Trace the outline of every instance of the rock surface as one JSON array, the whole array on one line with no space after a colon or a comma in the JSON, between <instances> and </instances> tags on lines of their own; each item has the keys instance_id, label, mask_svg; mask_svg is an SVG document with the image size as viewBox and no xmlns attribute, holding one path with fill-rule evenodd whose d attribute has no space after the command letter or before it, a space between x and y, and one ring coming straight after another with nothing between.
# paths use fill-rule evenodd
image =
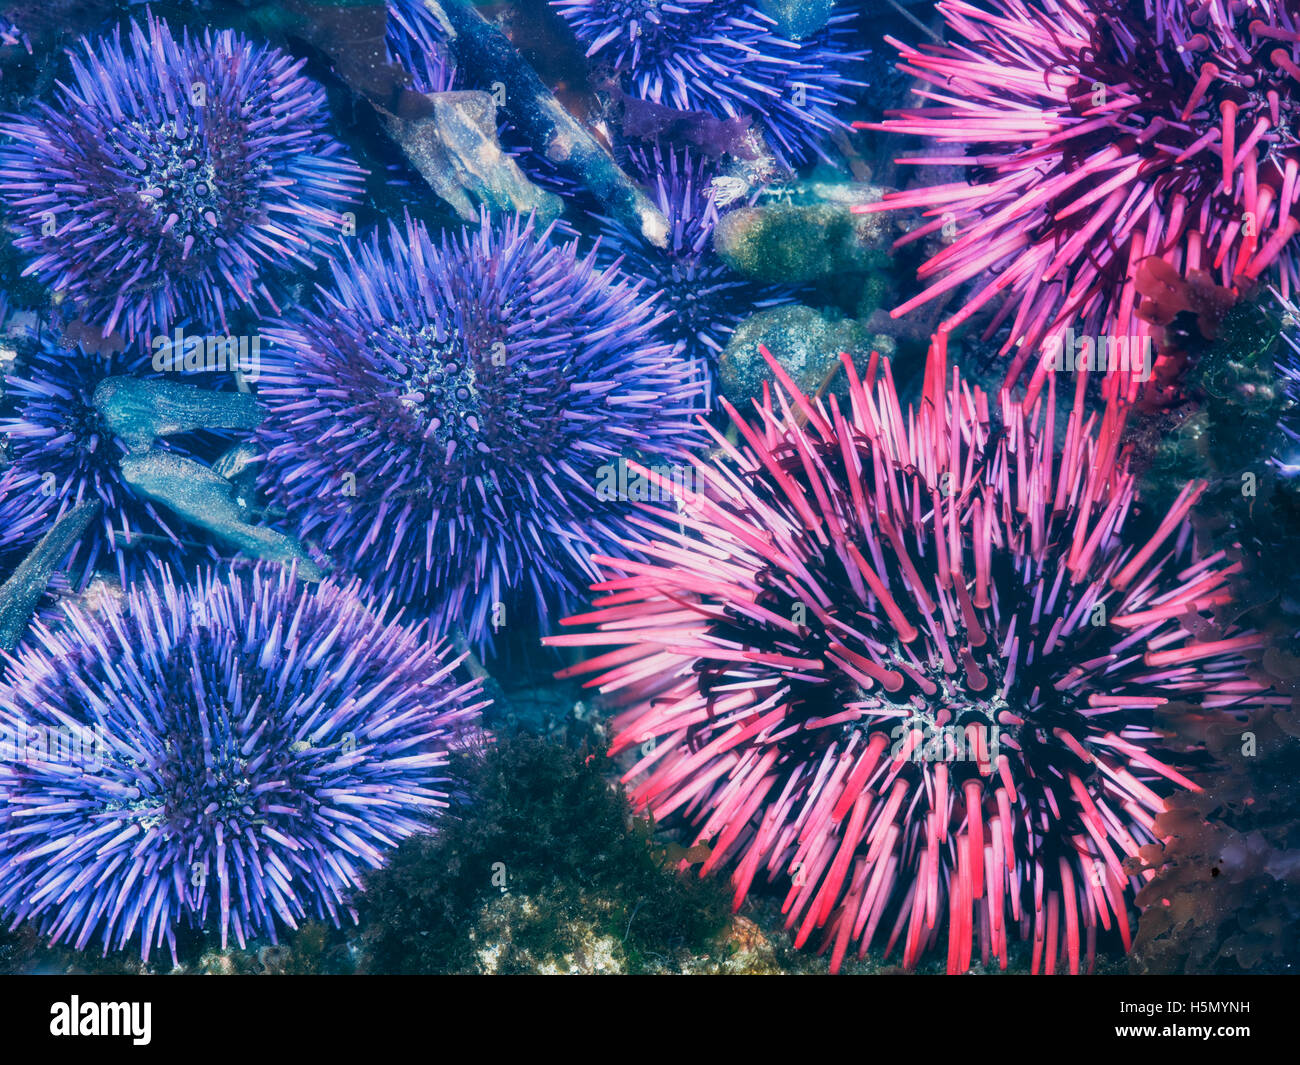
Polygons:
<instances>
[{"instance_id":1,"label":"rock surface","mask_svg":"<svg viewBox=\"0 0 1300 1065\"><path fill-rule=\"evenodd\" d=\"M447 202L464 222L477 223L481 206L491 211L535 213L541 225L550 223L564 211L561 198L536 186L497 141L496 107L490 94L479 90L425 94L430 113L412 118L390 116L385 119L390 134L437 195Z\"/></svg>"},{"instance_id":2,"label":"rock surface","mask_svg":"<svg viewBox=\"0 0 1300 1065\"><path fill-rule=\"evenodd\" d=\"M210 532L218 541L254 557L287 565L296 563L299 576L307 580L318 580L324 575L296 539L271 528L247 524L246 510L235 496L235 488L229 481L197 461L152 447L146 451L123 456L120 463L123 477L134 490L163 505L191 523Z\"/></svg>"},{"instance_id":3,"label":"rock surface","mask_svg":"<svg viewBox=\"0 0 1300 1065\"><path fill-rule=\"evenodd\" d=\"M97 500L82 502L64 514L30 552L0 588L0 649L12 650L23 637L36 606L62 561L99 513L102 504Z\"/></svg>"},{"instance_id":4,"label":"rock surface","mask_svg":"<svg viewBox=\"0 0 1300 1065\"><path fill-rule=\"evenodd\" d=\"M731 210L721 218L714 233L714 247L718 255L736 272L756 280L772 283L810 283L832 279L845 273L865 273L888 268L891 260L890 247L897 233L896 224L889 215L851 213L852 201L827 202L811 203L770 203ZM875 190L874 199L880 199L880 190Z\"/></svg>"},{"instance_id":5,"label":"rock surface","mask_svg":"<svg viewBox=\"0 0 1300 1065\"><path fill-rule=\"evenodd\" d=\"M895 353L892 338L872 334L856 319L835 318L800 304L759 312L742 323L731 337L719 360L720 391L744 414L749 410L752 400L761 399L763 383L771 379L772 373L759 351L759 345L765 346L806 394L812 395L830 378L834 392L841 393L844 382L837 371L841 351L853 356L855 364L863 368L873 349L886 356Z\"/></svg>"},{"instance_id":6,"label":"rock surface","mask_svg":"<svg viewBox=\"0 0 1300 1065\"><path fill-rule=\"evenodd\" d=\"M121 376L105 378L96 388L91 401L114 433L134 451L148 449L158 438L203 429L252 430L261 423L265 412L251 393L224 393L201 390L191 385Z\"/></svg>"},{"instance_id":7,"label":"rock surface","mask_svg":"<svg viewBox=\"0 0 1300 1065\"><path fill-rule=\"evenodd\" d=\"M825 25L835 6L835 0L757 0L756 7L776 21L780 32L793 40L802 40L815 33Z\"/></svg>"},{"instance_id":8,"label":"rock surface","mask_svg":"<svg viewBox=\"0 0 1300 1065\"><path fill-rule=\"evenodd\" d=\"M619 167L608 150L594 138L587 128L569 113L498 27L486 19L473 0L425 0L425 6L442 23L457 62L501 83L505 91L505 111L512 122L535 149L546 156L562 172L592 192L612 214L624 219L633 232L638 232L651 244L662 249L668 246L669 230L667 219L641 188Z\"/></svg>"}]
</instances>

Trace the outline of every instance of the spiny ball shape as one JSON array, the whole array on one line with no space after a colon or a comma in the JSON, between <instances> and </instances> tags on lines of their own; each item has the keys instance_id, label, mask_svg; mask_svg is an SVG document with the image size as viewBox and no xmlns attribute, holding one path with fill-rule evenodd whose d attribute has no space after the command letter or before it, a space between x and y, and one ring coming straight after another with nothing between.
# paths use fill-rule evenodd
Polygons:
<instances>
[{"instance_id":1,"label":"spiny ball shape","mask_svg":"<svg viewBox=\"0 0 1300 1065\"><path fill-rule=\"evenodd\" d=\"M310 265L323 243L343 231L342 207L355 200L363 174L325 129L328 116L324 89L300 74L304 62L226 31L176 39L164 21L131 24L127 49L119 33L83 43L84 53L71 58L72 79L59 85L56 101L0 124L10 143L0 148L0 193L18 230L17 247L36 256L25 270L60 291L104 336L167 332L177 317L193 315L210 328L229 333L228 315L235 307L277 305L267 281L268 269Z\"/></svg>"},{"instance_id":2,"label":"spiny ball shape","mask_svg":"<svg viewBox=\"0 0 1300 1065\"><path fill-rule=\"evenodd\" d=\"M66 623L55 630L40 623L12 658L0 694L0 723L12 737L63 737L43 753L24 742L22 756L0 762L0 908L14 921L32 921L52 942L122 951L138 937L142 957L166 943L175 957L175 931L180 924L219 930L222 945L297 927L305 916L338 922L365 869L378 867L398 841L429 826L429 817L447 804L445 772L450 750L465 739L481 708L475 683L458 684L452 661L418 629L386 621L350 589L326 583L308 591L286 571L203 577L187 588L146 578L131 589L121 607L97 617L66 606Z\"/></svg>"},{"instance_id":3,"label":"spiny ball shape","mask_svg":"<svg viewBox=\"0 0 1300 1065\"><path fill-rule=\"evenodd\" d=\"M829 132L846 125L835 115L835 108L852 100L848 93L862 84L850 78L847 71L867 53L853 48L858 33L853 12L832 14L825 27L801 42L782 37L774 20L751 5L733 0L682 0L666 5L657 0L550 0L587 48L587 55L611 66L621 78L625 92L684 111L703 111L722 117L753 116L766 128L773 151L783 163L800 163L822 153L821 144Z\"/></svg>"},{"instance_id":4,"label":"spiny ball shape","mask_svg":"<svg viewBox=\"0 0 1300 1065\"><path fill-rule=\"evenodd\" d=\"M177 562L181 554L180 540L169 519L131 489L122 476L119 461L126 448L115 436L92 402L96 387L108 376L147 372L147 361L118 354L105 357L86 353L81 347L63 348L46 334L36 349L22 357L17 372L6 376L0 412L0 435L6 436L11 457L9 500L0 504L0 518L10 515L9 506L48 515L48 522L25 522L24 542L34 543L59 517L84 501L100 500L102 511L67 562L75 585L84 586L97 566L113 556L122 583L138 571L139 560L150 555Z\"/></svg>"},{"instance_id":5,"label":"spiny ball shape","mask_svg":"<svg viewBox=\"0 0 1300 1065\"><path fill-rule=\"evenodd\" d=\"M319 544L339 565L404 603L424 603L480 643L504 623L494 605L530 591L543 625L553 603L575 596L595 573L588 556L627 532L620 503L599 497L598 470L632 449L678 458L697 441L694 418L701 410L701 369L654 337L663 319L639 284L596 264L596 258L514 219L433 241L423 225L411 222L340 256L319 306L290 324L265 331L273 343L258 392L269 410L259 434L267 455L260 484L296 519L299 536Z\"/></svg>"},{"instance_id":6,"label":"spiny ball shape","mask_svg":"<svg viewBox=\"0 0 1300 1065\"><path fill-rule=\"evenodd\" d=\"M967 971L975 952L1006 967L1010 933L1032 940L1032 969L1079 971L1082 943L1091 962L1099 927L1129 943L1131 892L1151 873L1134 871L1168 787L1194 787L1185 774L1199 756L1166 748L1156 713L1177 703L1243 709L1265 699L1245 661L1263 642L1252 632L1203 638L1200 613L1226 602L1230 568L1220 554L1197 558L1185 517L1204 486L1190 484L1149 536L1126 536L1135 483L1117 444L1123 421L1114 409L1099 424L1076 405L1057 455L1054 388L1029 409L1003 394L999 403L946 373L942 339L935 346L920 407L901 410L888 364L871 363L863 381L845 356L851 408L808 400L770 358L782 385L748 422L730 409L741 443L717 435L718 461L697 463L696 491L681 496L685 515L644 519L649 564L599 558L608 575L592 612L569 620L587 630L547 642L610 649L563 675L598 674L589 682L621 704L612 752L635 751L633 799L657 818L684 816L712 848L702 870L731 869L738 907L758 877L788 885L783 908L801 946L818 930L837 970L851 945L862 955L879 936L911 968L945 939L949 972Z\"/></svg>"},{"instance_id":7,"label":"spiny ball shape","mask_svg":"<svg viewBox=\"0 0 1300 1065\"><path fill-rule=\"evenodd\" d=\"M656 145L652 152L630 151L629 170L644 180L655 203L669 222L669 241L667 249L655 248L619 219L602 217L603 247L622 256L622 269L643 279L661 294L659 306L670 314L662 333L691 357L712 368L723 346L742 320L756 311L792 302L793 294L785 287L755 284L734 273L712 250L712 236L719 216L709 189L712 176L706 162L683 151L665 150Z\"/></svg>"},{"instance_id":8,"label":"spiny ball shape","mask_svg":"<svg viewBox=\"0 0 1300 1065\"><path fill-rule=\"evenodd\" d=\"M939 155L906 161L970 167L969 180L895 193L860 210L923 208L932 221L908 234L907 241L942 232L947 244L920 269L929 287L893 312L900 315L971 280L975 288L946 325L955 326L986 306L999 308L989 332L1011 318L1007 349L1019 344L1009 377L1033 370L1031 394L1041 386L1043 340L1069 327L1090 335L1149 335L1150 329L1134 316L1136 265L1157 256L1181 271L1211 270L1222 286L1250 284L1271 269L1288 291L1298 279L1294 237L1300 226L1300 154L1291 131L1300 112L1300 12L1291 0L1193 0L1145 5L1137 0L940 0L954 44L899 45L902 70L929 83L929 106L901 113L878 128L969 146L969 154ZM1136 374L1121 374L1107 384L1132 399L1142 385Z\"/></svg>"}]
</instances>

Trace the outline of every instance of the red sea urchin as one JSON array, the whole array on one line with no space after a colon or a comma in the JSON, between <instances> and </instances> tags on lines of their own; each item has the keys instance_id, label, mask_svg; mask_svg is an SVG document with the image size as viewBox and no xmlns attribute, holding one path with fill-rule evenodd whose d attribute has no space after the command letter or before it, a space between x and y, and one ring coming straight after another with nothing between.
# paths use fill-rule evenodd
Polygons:
<instances>
[{"instance_id":1,"label":"red sea urchin","mask_svg":"<svg viewBox=\"0 0 1300 1065\"><path fill-rule=\"evenodd\" d=\"M1221 553L1198 558L1185 517L1202 489L1189 484L1157 527L1137 536L1132 476L1120 444L1123 414L1085 415L1080 387L1057 454L1054 378L1032 406L1003 393L996 402L948 372L942 334L931 355L921 407L903 413L888 364L873 361L864 381L845 357L852 409L806 399L769 357L781 384L748 422L727 405L744 446L715 433L719 458L698 464L697 488L672 515L645 507L646 562L597 558L607 576L592 612L569 620L587 631L550 638L550 644L609 648L563 675L585 675L620 706L613 753L640 747L633 798L657 818L678 813L713 847L703 870L732 869L738 907L759 875L789 884L783 908L801 946L819 928L837 970L850 943L863 955L879 933L904 942L903 961L910 968L939 941L946 916L948 971L968 970L977 936L981 955L1007 964L1008 929L1032 941L1032 969L1079 968L1082 943L1091 964L1099 926L1130 943L1130 892L1146 877L1137 858L1170 787L1196 787L1185 775L1207 757L1166 747L1156 716L1182 706L1244 709L1270 697L1247 673L1247 658L1263 639L1247 631L1214 632L1198 614L1226 602L1231 567Z\"/></svg>"},{"instance_id":2,"label":"red sea urchin","mask_svg":"<svg viewBox=\"0 0 1300 1065\"><path fill-rule=\"evenodd\" d=\"M988 0L984 5L946 0L938 3L957 44L900 45L904 71L934 86L922 94L935 105L902 112L877 128L929 137L942 143L975 145L969 155L938 155L904 161L972 167L968 180L900 192L864 209L923 208L932 220L904 239L942 231L951 241L920 270L929 287L895 311L897 315L973 279L980 279L964 305L946 324L951 328L990 304L999 308L990 333L1014 314L1007 348L1019 343L1009 379L1034 366L1044 341L1069 327L1091 335L1149 335L1149 327L1134 317L1136 267L1144 258L1159 257L1184 273L1206 269L1224 286L1248 284L1274 269L1285 292L1295 286L1300 268L1292 240L1300 226L1300 151L1293 129L1300 104L1300 6L1290 0ZM1135 396L1141 382L1129 374L1115 392ZM1041 387L1044 369L1036 368L1028 397Z\"/></svg>"}]
</instances>

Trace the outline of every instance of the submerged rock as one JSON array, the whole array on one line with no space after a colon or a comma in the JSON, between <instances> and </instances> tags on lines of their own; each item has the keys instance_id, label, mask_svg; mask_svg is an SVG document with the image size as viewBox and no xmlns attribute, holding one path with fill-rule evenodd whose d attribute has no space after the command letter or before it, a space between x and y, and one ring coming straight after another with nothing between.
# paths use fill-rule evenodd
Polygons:
<instances>
[{"instance_id":1,"label":"submerged rock","mask_svg":"<svg viewBox=\"0 0 1300 1065\"><path fill-rule=\"evenodd\" d=\"M261 423L264 412L255 397L248 393L223 393L201 390L191 385L121 376L105 378L95 389L92 402L114 433L133 451L147 450L158 438L202 429L252 430Z\"/></svg>"},{"instance_id":2,"label":"submerged rock","mask_svg":"<svg viewBox=\"0 0 1300 1065\"><path fill-rule=\"evenodd\" d=\"M425 0L425 6L443 25L456 60L468 69L477 69L484 78L499 80L505 91L505 112L533 147L548 158L556 167L592 192L609 210L656 247L667 248L669 237L668 221L646 194L617 164L610 153L568 112L501 30L485 19L472 0Z\"/></svg>"},{"instance_id":3,"label":"submerged rock","mask_svg":"<svg viewBox=\"0 0 1300 1065\"><path fill-rule=\"evenodd\" d=\"M762 398L763 382L771 380L771 372L759 351L760 344L765 347L807 395L815 393L829 380L835 380L840 363L839 354L847 351L861 368L873 350L887 356L895 353L892 338L872 334L858 320L832 317L805 306L793 305L759 312L742 323L731 337L719 360L720 390L727 399L743 411L748 409L752 400Z\"/></svg>"},{"instance_id":4,"label":"submerged rock","mask_svg":"<svg viewBox=\"0 0 1300 1065\"><path fill-rule=\"evenodd\" d=\"M665 861L654 845L649 822L632 816L626 796L606 780L607 767L602 749L570 748L527 735L500 733L492 744L469 750L464 761L466 803L461 817L443 820L437 834L420 834L403 841L385 867L369 874L360 905L368 917L360 941L363 973L489 973L508 974L679 971L693 958L712 953L727 924L729 889L724 879L679 870Z\"/></svg>"},{"instance_id":5,"label":"submerged rock","mask_svg":"<svg viewBox=\"0 0 1300 1065\"><path fill-rule=\"evenodd\" d=\"M31 551L0 588L0 649L11 650L18 644L26 630L36 606L60 564L100 511L101 503L97 500L81 503L63 515Z\"/></svg>"},{"instance_id":6,"label":"submerged rock","mask_svg":"<svg viewBox=\"0 0 1300 1065\"><path fill-rule=\"evenodd\" d=\"M257 466L263 457L261 452L253 443L241 442L231 447L212 463L213 472L231 482L236 492L236 501L242 505L256 496L256 486Z\"/></svg>"},{"instance_id":7,"label":"submerged rock","mask_svg":"<svg viewBox=\"0 0 1300 1065\"><path fill-rule=\"evenodd\" d=\"M854 202L872 202L881 197L881 190L873 189L872 199L844 199L839 202L793 203L774 203L738 208L722 216L713 236L715 252L734 270L752 279L772 283L808 283L832 279L847 273L865 273L886 268L891 259L890 247L896 235L896 224L885 215L850 213Z\"/></svg>"},{"instance_id":8,"label":"submerged rock","mask_svg":"<svg viewBox=\"0 0 1300 1065\"><path fill-rule=\"evenodd\" d=\"M793 40L801 40L815 33L823 27L831 15L835 6L835 0L757 0L757 8L776 21L779 31Z\"/></svg>"},{"instance_id":9,"label":"submerged rock","mask_svg":"<svg viewBox=\"0 0 1300 1065\"><path fill-rule=\"evenodd\" d=\"M296 539L269 527L247 524L247 509L236 496L234 484L197 461L158 449L143 452L123 456L120 463L124 479L136 491L165 506L187 521L208 531L220 542L254 557L287 565L297 563L299 576L307 580L318 580L324 575Z\"/></svg>"},{"instance_id":10,"label":"submerged rock","mask_svg":"<svg viewBox=\"0 0 1300 1065\"><path fill-rule=\"evenodd\" d=\"M496 107L490 94L479 90L424 94L431 113L409 118L388 115L385 121L390 134L437 195L447 202L465 222L478 223L480 205L491 211L534 213L543 225L555 220L564 210L561 198L536 186L500 144L497 137Z\"/></svg>"}]
</instances>

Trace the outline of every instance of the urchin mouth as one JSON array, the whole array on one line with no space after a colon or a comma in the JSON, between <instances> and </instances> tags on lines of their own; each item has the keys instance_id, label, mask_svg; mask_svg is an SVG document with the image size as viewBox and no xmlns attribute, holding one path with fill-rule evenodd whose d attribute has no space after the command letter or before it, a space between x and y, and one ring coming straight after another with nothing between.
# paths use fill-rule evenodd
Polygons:
<instances>
[{"instance_id":1,"label":"urchin mouth","mask_svg":"<svg viewBox=\"0 0 1300 1065\"><path fill-rule=\"evenodd\" d=\"M490 403L481 391L480 371L474 361L448 349L441 356L423 362L420 368L399 379L398 403L413 421L422 443L458 469L472 470L490 453L503 445L499 435L503 417L507 427L520 417L516 397L498 383L492 390ZM501 406L503 412L496 417L490 416L489 406Z\"/></svg>"},{"instance_id":2,"label":"urchin mouth","mask_svg":"<svg viewBox=\"0 0 1300 1065\"><path fill-rule=\"evenodd\" d=\"M216 248L216 241L231 230L219 184L221 178L202 138L192 131L178 135L172 125L149 127L137 122L127 128L134 133L133 144L120 134L115 139L118 152L134 162L141 171L137 188L140 201L153 213L156 235L178 249L180 261L210 253ZM244 188L239 194L245 198L253 190Z\"/></svg>"},{"instance_id":3,"label":"urchin mouth","mask_svg":"<svg viewBox=\"0 0 1300 1065\"><path fill-rule=\"evenodd\" d=\"M262 818L258 811L267 800L281 802L272 796L292 793L295 781L288 772L290 760L268 748L265 724L243 739L236 739L236 722L230 719L231 708L220 691L228 682L218 681L216 663L200 657L198 679L194 677L192 659L178 647L168 658L162 674L171 678L163 714L169 728L158 770L164 821L188 835L223 828L233 836ZM244 692L266 692L272 681L252 655L246 655L234 666ZM274 792L254 788L253 774L280 778ZM206 710L201 707L200 698L208 705ZM201 728L195 725L206 718Z\"/></svg>"},{"instance_id":4,"label":"urchin mouth","mask_svg":"<svg viewBox=\"0 0 1300 1065\"><path fill-rule=\"evenodd\" d=\"M972 763L972 775L989 776L1002 750L1003 739L1014 737L1018 729L1007 713L1009 705L998 689L978 695L970 692L956 679L934 668L929 677L940 688L936 695L915 694L901 699L858 690L863 713L862 720L846 728L869 726L874 730L886 729L895 741L894 753L911 761Z\"/></svg>"}]
</instances>

